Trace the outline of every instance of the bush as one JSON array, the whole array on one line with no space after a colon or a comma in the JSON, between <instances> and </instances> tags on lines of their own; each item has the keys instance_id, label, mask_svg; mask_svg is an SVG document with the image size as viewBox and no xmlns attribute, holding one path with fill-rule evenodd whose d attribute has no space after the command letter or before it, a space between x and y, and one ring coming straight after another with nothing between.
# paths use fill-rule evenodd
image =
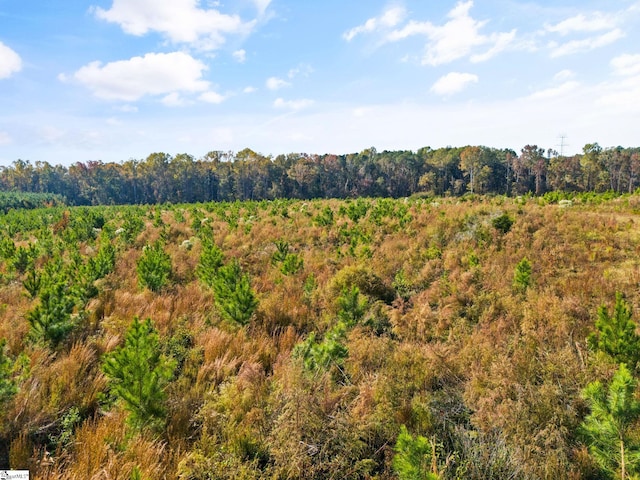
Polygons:
<instances>
[{"instance_id":1,"label":"bush","mask_svg":"<svg viewBox=\"0 0 640 480\"><path fill-rule=\"evenodd\" d=\"M492 224L494 228L503 234L509 232L514 222L514 220L507 214L505 213L497 217L492 220Z\"/></svg>"}]
</instances>

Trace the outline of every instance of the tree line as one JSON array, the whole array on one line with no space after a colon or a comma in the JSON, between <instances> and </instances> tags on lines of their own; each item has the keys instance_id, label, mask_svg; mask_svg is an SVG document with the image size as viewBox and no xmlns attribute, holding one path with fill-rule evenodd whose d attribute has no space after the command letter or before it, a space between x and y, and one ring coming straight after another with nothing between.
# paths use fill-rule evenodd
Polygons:
<instances>
[{"instance_id":1,"label":"tree line","mask_svg":"<svg viewBox=\"0 0 640 480\"><path fill-rule=\"evenodd\" d=\"M526 145L519 154L509 149L498 149L481 146L451 147L435 149L424 147L415 152L407 150L378 152L374 147L355 153L342 155L293 153L274 157L261 155L249 149L233 152L213 151L200 158L185 154L152 153L144 160L131 159L123 162L86 161L76 163L68 167L37 161L16 160L9 166L0 168L0 190L64 195L68 203L74 205L179 203L290 198L404 197L419 193L437 196L451 195L455 196L467 193L520 195L530 193L538 196L550 191L573 192L634 192L640 185L640 148L603 148L597 143L585 145L581 154L566 156L532 145Z\"/></svg>"}]
</instances>

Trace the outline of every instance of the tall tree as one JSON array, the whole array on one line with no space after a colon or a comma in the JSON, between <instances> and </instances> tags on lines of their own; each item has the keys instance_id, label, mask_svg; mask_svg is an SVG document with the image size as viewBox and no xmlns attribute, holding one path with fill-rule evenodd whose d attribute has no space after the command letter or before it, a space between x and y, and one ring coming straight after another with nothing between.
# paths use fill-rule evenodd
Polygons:
<instances>
[{"instance_id":1,"label":"tall tree","mask_svg":"<svg viewBox=\"0 0 640 480\"><path fill-rule=\"evenodd\" d=\"M583 148L583 154L581 158L581 164L584 176L583 179L583 187L585 191L595 190L597 186L597 178L601 170L600 158L602 151L602 147L597 142L592 144L586 144Z\"/></svg>"},{"instance_id":2,"label":"tall tree","mask_svg":"<svg viewBox=\"0 0 640 480\"><path fill-rule=\"evenodd\" d=\"M475 193L475 183L476 177L482 166L482 149L477 146L468 146L460 153L460 166L462 170L466 172L466 174L469 178L469 182L468 187L471 193Z\"/></svg>"}]
</instances>

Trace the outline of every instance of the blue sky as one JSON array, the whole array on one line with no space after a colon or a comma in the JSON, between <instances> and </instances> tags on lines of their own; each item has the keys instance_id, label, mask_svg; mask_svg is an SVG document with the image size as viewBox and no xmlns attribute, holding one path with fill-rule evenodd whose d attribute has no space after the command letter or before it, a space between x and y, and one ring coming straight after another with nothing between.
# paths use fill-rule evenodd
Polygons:
<instances>
[{"instance_id":1,"label":"blue sky","mask_svg":"<svg viewBox=\"0 0 640 480\"><path fill-rule=\"evenodd\" d=\"M564 141L564 154L579 152L585 143L596 142L603 146L640 146L640 1L561 0L557 1L299 0L102 0L28 1L0 0L0 166L19 159L65 164L88 160L117 161L146 157L150 152L187 153L199 157L211 150L239 150L247 147L263 154L357 152L372 146L379 150L478 145L519 150L528 143L555 149Z\"/></svg>"}]
</instances>

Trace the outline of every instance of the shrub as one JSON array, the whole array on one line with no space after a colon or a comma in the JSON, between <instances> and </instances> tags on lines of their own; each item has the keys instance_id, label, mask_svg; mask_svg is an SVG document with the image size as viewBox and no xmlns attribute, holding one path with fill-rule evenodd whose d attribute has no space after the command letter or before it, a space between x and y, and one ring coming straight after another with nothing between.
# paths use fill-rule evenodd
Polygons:
<instances>
[{"instance_id":1,"label":"shrub","mask_svg":"<svg viewBox=\"0 0 640 480\"><path fill-rule=\"evenodd\" d=\"M493 227L498 231L503 234L509 232L514 222L513 218L512 218L507 214L505 213L493 219L492 222Z\"/></svg>"}]
</instances>

